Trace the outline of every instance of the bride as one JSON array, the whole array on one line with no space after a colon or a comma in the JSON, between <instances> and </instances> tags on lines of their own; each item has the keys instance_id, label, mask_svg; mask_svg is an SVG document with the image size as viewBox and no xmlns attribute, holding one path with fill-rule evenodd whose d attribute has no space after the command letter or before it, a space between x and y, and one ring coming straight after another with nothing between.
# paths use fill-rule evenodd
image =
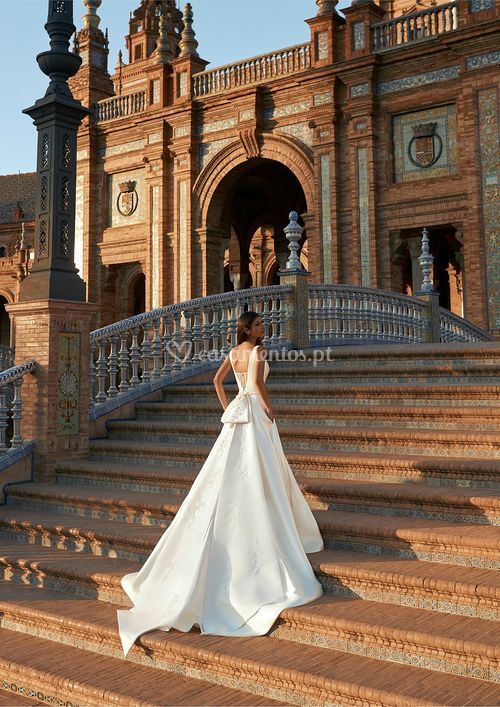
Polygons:
<instances>
[{"instance_id":1,"label":"bride","mask_svg":"<svg viewBox=\"0 0 500 707\"><path fill-rule=\"evenodd\" d=\"M181 507L140 571L123 576L121 584L134 605L132 609L118 611L119 632L125 656L139 635L154 629L188 631L196 624L204 634L228 636L257 636L267 633L282 610L312 601L322 594L322 589L313 572L305 552L318 552L324 547L317 524L300 490L284 455L265 383L269 369L262 346L263 326L261 317L256 312L246 312L238 318L237 345L228 355L215 375L214 384L224 412L221 420L224 426ZM232 367L240 391L229 405L222 383Z\"/></svg>"}]
</instances>

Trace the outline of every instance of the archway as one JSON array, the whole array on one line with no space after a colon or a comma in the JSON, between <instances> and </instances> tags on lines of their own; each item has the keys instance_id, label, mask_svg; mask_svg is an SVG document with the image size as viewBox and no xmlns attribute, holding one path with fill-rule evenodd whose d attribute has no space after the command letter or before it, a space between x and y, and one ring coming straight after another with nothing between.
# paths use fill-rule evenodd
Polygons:
<instances>
[{"instance_id":1,"label":"archway","mask_svg":"<svg viewBox=\"0 0 500 707\"><path fill-rule=\"evenodd\" d=\"M224 253L229 252L228 267L230 279L234 289L267 285L266 266L271 258L283 267L288 255L287 241L283 231L288 222L288 213L293 210L303 215L307 210L306 196L298 179L286 166L276 161L262 158L253 158L237 166L222 179L214 193L207 214L206 236L207 240L207 252L213 258L210 267L204 267L208 275L204 283L207 295L219 291L224 280ZM225 244L224 248L220 247L221 242Z\"/></svg>"},{"instance_id":2,"label":"archway","mask_svg":"<svg viewBox=\"0 0 500 707\"><path fill-rule=\"evenodd\" d=\"M4 306L10 302L4 295L0 295L0 345L5 346L10 346L10 319L8 314Z\"/></svg>"},{"instance_id":3,"label":"archway","mask_svg":"<svg viewBox=\"0 0 500 707\"><path fill-rule=\"evenodd\" d=\"M258 241L262 239L262 228L270 230L264 247L272 246L270 253L282 268L288 255L287 242L282 229L287 225L289 211L294 210L307 219L309 229L303 240L307 237L314 253L320 246L313 241L318 237L314 219L315 189L312 150L291 136L276 134L259 136L259 156L248 155L243 140L231 143L214 156L199 176L194 186L193 194L195 203L194 224L197 233L192 263L192 297L220 292L224 287L224 267L229 266L229 273L235 288L265 285L264 268L270 263L265 250L256 256ZM229 265L227 258L232 234L236 234L239 252L237 269L233 256ZM321 262L314 260L315 268L321 268Z\"/></svg>"}]
</instances>

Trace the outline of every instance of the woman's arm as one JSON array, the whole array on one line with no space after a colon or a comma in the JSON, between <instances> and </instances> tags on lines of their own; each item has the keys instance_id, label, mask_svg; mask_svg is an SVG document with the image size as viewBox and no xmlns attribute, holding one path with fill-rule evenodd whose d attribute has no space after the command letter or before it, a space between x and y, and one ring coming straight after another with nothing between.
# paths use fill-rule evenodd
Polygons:
<instances>
[{"instance_id":1,"label":"woman's arm","mask_svg":"<svg viewBox=\"0 0 500 707\"><path fill-rule=\"evenodd\" d=\"M227 375L231 368L231 364L228 356L227 355L223 362L217 371L214 377L213 381L216 392L220 402L224 410L227 408L228 403L223 383Z\"/></svg>"},{"instance_id":2,"label":"woman's arm","mask_svg":"<svg viewBox=\"0 0 500 707\"><path fill-rule=\"evenodd\" d=\"M257 355L256 382L256 386L263 403L265 412L271 421L274 421L274 414L264 380L265 363L267 356L265 349L261 346L259 346L256 353Z\"/></svg>"}]
</instances>

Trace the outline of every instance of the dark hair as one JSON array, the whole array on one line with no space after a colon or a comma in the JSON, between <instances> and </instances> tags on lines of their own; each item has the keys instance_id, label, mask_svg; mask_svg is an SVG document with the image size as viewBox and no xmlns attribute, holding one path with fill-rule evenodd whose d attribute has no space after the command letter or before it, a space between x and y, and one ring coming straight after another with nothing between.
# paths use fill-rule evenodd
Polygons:
<instances>
[{"instance_id":1,"label":"dark hair","mask_svg":"<svg viewBox=\"0 0 500 707\"><path fill-rule=\"evenodd\" d=\"M248 335L245 331L245 329L250 327L256 318L262 316L254 311L248 311L239 316L237 323L237 346L248 339ZM258 338L255 345L262 345L262 339Z\"/></svg>"}]
</instances>

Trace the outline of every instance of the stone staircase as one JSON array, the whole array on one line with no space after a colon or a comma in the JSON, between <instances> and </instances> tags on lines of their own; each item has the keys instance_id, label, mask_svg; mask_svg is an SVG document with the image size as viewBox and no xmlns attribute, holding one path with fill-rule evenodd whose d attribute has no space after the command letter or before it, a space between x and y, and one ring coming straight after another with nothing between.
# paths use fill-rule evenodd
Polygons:
<instances>
[{"instance_id":1,"label":"stone staircase","mask_svg":"<svg viewBox=\"0 0 500 707\"><path fill-rule=\"evenodd\" d=\"M270 705L279 703L313 705L499 705L500 699L498 608L500 595L498 518L500 479L500 363L497 344L469 346L418 346L339 349L333 361L272 362L269 383L285 451L318 521L327 549L309 557L326 593L317 602L284 611L268 636L246 639L155 631L144 635L123 661L117 629L116 608L130 605L120 585L121 575L138 569L174 516L220 429L220 409L208 377L167 389L161 402L137 402L135 419L109 421L107 437L92 440L89 460L60 461L53 483L29 483L8 487L7 504L0 508L0 704L111 705Z\"/></svg>"}]
</instances>

